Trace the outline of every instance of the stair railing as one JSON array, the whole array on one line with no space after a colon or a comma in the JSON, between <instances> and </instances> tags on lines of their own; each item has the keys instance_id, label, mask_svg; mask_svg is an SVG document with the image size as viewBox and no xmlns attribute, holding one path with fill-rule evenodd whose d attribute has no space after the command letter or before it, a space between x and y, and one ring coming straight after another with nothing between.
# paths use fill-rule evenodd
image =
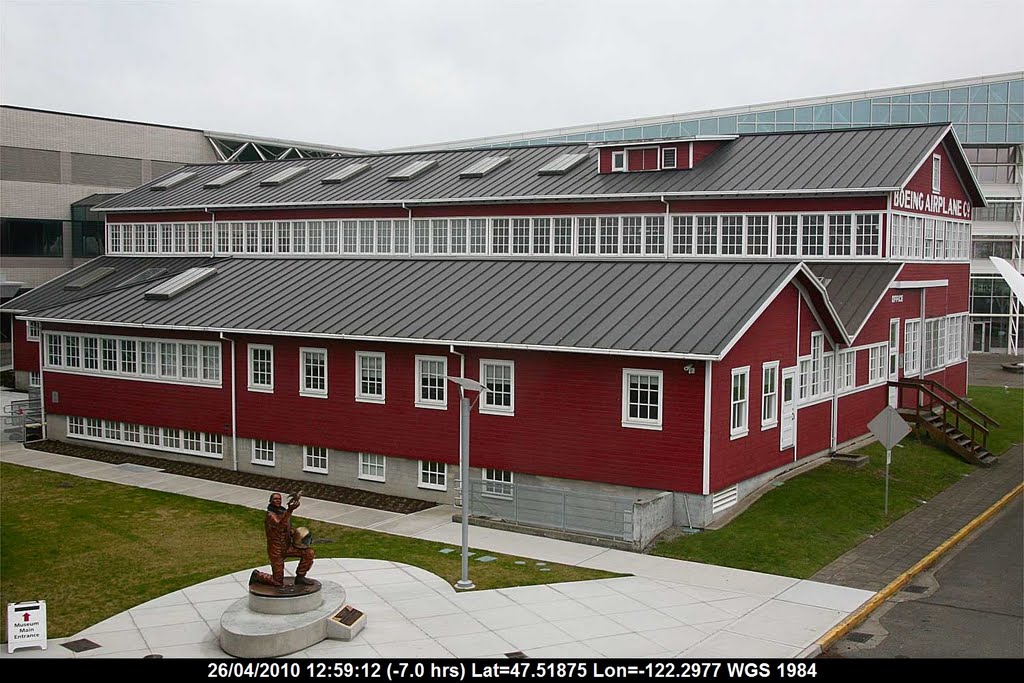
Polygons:
<instances>
[{"instance_id":1,"label":"stair railing","mask_svg":"<svg viewBox=\"0 0 1024 683\"><path fill-rule=\"evenodd\" d=\"M989 428L966 414L963 410L941 396L928 385L917 380L892 380L887 384L900 389L911 389L922 393L945 409L944 421L948 423L948 415L952 414L954 418L953 426L961 433L987 449L987 443L989 432ZM915 400L913 408L919 423L924 422L924 415L928 414L935 415L931 404L923 406L921 400ZM961 425L961 420L967 423L970 427L970 434ZM902 407L902 392L898 392L898 406ZM981 438L977 438L980 432Z\"/></svg>"}]
</instances>

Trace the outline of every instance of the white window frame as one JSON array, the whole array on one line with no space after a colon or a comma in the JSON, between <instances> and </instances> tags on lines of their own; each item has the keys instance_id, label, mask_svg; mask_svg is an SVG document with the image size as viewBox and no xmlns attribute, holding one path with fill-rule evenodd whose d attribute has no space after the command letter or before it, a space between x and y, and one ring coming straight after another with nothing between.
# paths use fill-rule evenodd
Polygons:
<instances>
[{"instance_id":1,"label":"white window frame","mask_svg":"<svg viewBox=\"0 0 1024 683\"><path fill-rule=\"evenodd\" d=\"M839 393L850 391L857 388L856 362L858 351L857 349L844 349L839 352L837 360L837 365L835 381L836 388Z\"/></svg>"},{"instance_id":2,"label":"white window frame","mask_svg":"<svg viewBox=\"0 0 1024 683\"><path fill-rule=\"evenodd\" d=\"M489 389L483 392L479 404L479 413L514 416L515 402L515 364L512 360L480 359L479 382ZM488 367L507 367L509 371L509 406L495 405L489 402L496 394L491 391L488 385L486 371Z\"/></svg>"},{"instance_id":3,"label":"white window frame","mask_svg":"<svg viewBox=\"0 0 1024 683\"><path fill-rule=\"evenodd\" d=\"M256 392L274 393L274 348L272 345L252 344L248 344L248 390ZM269 357L268 361L259 361L269 363L269 370L268 374L270 379L269 383L257 383L255 377L255 366L254 351L265 351L269 352Z\"/></svg>"},{"instance_id":4,"label":"white window frame","mask_svg":"<svg viewBox=\"0 0 1024 683\"><path fill-rule=\"evenodd\" d=\"M667 170L676 169L678 164L678 150L676 147L668 146L661 149L661 170ZM666 152L672 152L672 162L670 166L666 160Z\"/></svg>"},{"instance_id":5,"label":"white window frame","mask_svg":"<svg viewBox=\"0 0 1024 683\"><path fill-rule=\"evenodd\" d=\"M442 462L420 460L418 466L418 488L442 491L447 491L447 464ZM444 481L440 484L425 480L424 475L439 477ZM440 466L440 472L432 471L434 466Z\"/></svg>"},{"instance_id":6,"label":"white window frame","mask_svg":"<svg viewBox=\"0 0 1024 683\"><path fill-rule=\"evenodd\" d=\"M904 364L903 371L905 377L919 375L921 368L921 359L920 348L922 327L920 318L904 320Z\"/></svg>"},{"instance_id":7,"label":"white window frame","mask_svg":"<svg viewBox=\"0 0 1024 683\"><path fill-rule=\"evenodd\" d=\"M385 353L381 352L369 352L357 351L355 354L355 400L359 402L363 402L383 404L386 402L386 362ZM366 393L362 391L363 379L362 359L379 359L380 363L380 394Z\"/></svg>"},{"instance_id":8,"label":"white window frame","mask_svg":"<svg viewBox=\"0 0 1024 683\"><path fill-rule=\"evenodd\" d=\"M329 449L325 447L320 447L303 445L303 471L312 473L323 474L329 474ZM318 464L319 458L323 458L323 467ZM314 448L317 451L322 451L322 454L317 452L312 452Z\"/></svg>"},{"instance_id":9,"label":"white window frame","mask_svg":"<svg viewBox=\"0 0 1024 683\"><path fill-rule=\"evenodd\" d=\"M618 172L624 172L628 171L628 156L626 150L611 151L611 172L615 173Z\"/></svg>"},{"instance_id":10,"label":"white window frame","mask_svg":"<svg viewBox=\"0 0 1024 683\"><path fill-rule=\"evenodd\" d=\"M27 341L39 342L41 327L41 322L30 320L26 322L26 337Z\"/></svg>"},{"instance_id":11,"label":"white window frame","mask_svg":"<svg viewBox=\"0 0 1024 683\"><path fill-rule=\"evenodd\" d=\"M482 468L482 477L483 485L481 495L485 497L512 500L514 496L514 473L510 470L500 470L493 468Z\"/></svg>"},{"instance_id":12,"label":"white window frame","mask_svg":"<svg viewBox=\"0 0 1024 683\"><path fill-rule=\"evenodd\" d=\"M37 387L41 386L41 372L37 371L30 371L29 376L29 387Z\"/></svg>"},{"instance_id":13,"label":"white window frame","mask_svg":"<svg viewBox=\"0 0 1024 683\"><path fill-rule=\"evenodd\" d=\"M447 357L441 356L415 355L415 407L441 410L447 410L448 406L447 377ZM442 368L441 399L434 399L422 398L421 392L423 376L422 365L423 362L440 362L443 364Z\"/></svg>"},{"instance_id":14,"label":"white window frame","mask_svg":"<svg viewBox=\"0 0 1024 683\"><path fill-rule=\"evenodd\" d=\"M358 479L377 482L386 482L386 464L387 460L386 456L378 454L359 452L358 475ZM375 469L379 468L380 474L372 474L366 471L368 469ZM374 461L379 458L379 462Z\"/></svg>"},{"instance_id":15,"label":"white window frame","mask_svg":"<svg viewBox=\"0 0 1024 683\"><path fill-rule=\"evenodd\" d=\"M622 372L621 421L622 427L657 430L661 430L663 425L664 407L664 382L663 371L650 369L624 368ZM630 386L632 377L657 377L657 419L634 417L630 416ZM647 402L648 406L653 405Z\"/></svg>"},{"instance_id":16,"label":"white window frame","mask_svg":"<svg viewBox=\"0 0 1024 683\"><path fill-rule=\"evenodd\" d=\"M323 348L307 347L300 347L299 352L299 395L308 397L323 398L328 398L328 354L327 349ZM306 354L313 354L322 355L323 361L323 388L308 388L306 368Z\"/></svg>"},{"instance_id":17,"label":"white window frame","mask_svg":"<svg viewBox=\"0 0 1024 683\"><path fill-rule=\"evenodd\" d=\"M276 446L275 442L271 440L253 439L251 443L251 464L272 467L276 465ZM260 444L269 444L269 449L265 446Z\"/></svg>"},{"instance_id":18,"label":"white window frame","mask_svg":"<svg viewBox=\"0 0 1024 683\"><path fill-rule=\"evenodd\" d=\"M749 378L750 372L750 365L732 369L731 373L730 394L730 439L737 439L747 436L749 432L750 388ZM737 381L738 377L743 379L743 395L741 399L736 399ZM741 408L737 413L737 407Z\"/></svg>"},{"instance_id":19,"label":"white window frame","mask_svg":"<svg viewBox=\"0 0 1024 683\"><path fill-rule=\"evenodd\" d=\"M762 378L761 387L762 391L761 416L761 427L762 431L776 427L779 419L779 381L780 361L771 361L762 364ZM766 392L767 381L770 376L772 389L770 393ZM771 417L766 419L765 415L769 406L771 407Z\"/></svg>"},{"instance_id":20,"label":"white window frame","mask_svg":"<svg viewBox=\"0 0 1024 683\"><path fill-rule=\"evenodd\" d=\"M889 342L887 341L880 343L868 346L868 358L869 368L868 381L869 385L883 384L888 381Z\"/></svg>"},{"instance_id":21,"label":"white window frame","mask_svg":"<svg viewBox=\"0 0 1024 683\"><path fill-rule=\"evenodd\" d=\"M173 452L210 459L223 460L223 437L219 434L206 433L195 430L151 426L96 418L87 418L68 416L68 430L66 435L71 438L107 443L125 444L152 450ZM215 451L204 446L209 442L215 441L221 444L221 448ZM196 448L185 448L185 442L191 443Z\"/></svg>"},{"instance_id":22,"label":"white window frame","mask_svg":"<svg viewBox=\"0 0 1024 683\"><path fill-rule=\"evenodd\" d=\"M938 154L933 154L932 159L932 172L931 185L932 193L941 193L941 171L942 157Z\"/></svg>"}]
</instances>

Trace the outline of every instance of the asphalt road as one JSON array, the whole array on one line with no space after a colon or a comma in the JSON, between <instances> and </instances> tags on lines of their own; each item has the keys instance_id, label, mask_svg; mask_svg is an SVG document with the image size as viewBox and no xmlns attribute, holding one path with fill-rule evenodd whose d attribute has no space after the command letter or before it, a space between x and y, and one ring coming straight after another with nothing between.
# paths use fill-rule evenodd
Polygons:
<instances>
[{"instance_id":1,"label":"asphalt road","mask_svg":"<svg viewBox=\"0 0 1024 683\"><path fill-rule=\"evenodd\" d=\"M948 553L931 569L921 573L826 653L824 657L863 658L1004 658L1024 659L1024 504L1020 495L1001 512Z\"/></svg>"}]
</instances>

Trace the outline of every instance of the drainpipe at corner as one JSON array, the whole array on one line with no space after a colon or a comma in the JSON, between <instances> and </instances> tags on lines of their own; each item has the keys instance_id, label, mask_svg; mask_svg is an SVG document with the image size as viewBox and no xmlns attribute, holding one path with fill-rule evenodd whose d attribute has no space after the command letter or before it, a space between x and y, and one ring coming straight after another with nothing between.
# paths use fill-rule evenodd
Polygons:
<instances>
[{"instance_id":1,"label":"drainpipe at corner","mask_svg":"<svg viewBox=\"0 0 1024 683\"><path fill-rule=\"evenodd\" d=\"M237 437L236 400L237 393L236 388L236 371L235 340L225 336L223 332L219 332L220 339L230 342L231 348L231 431L232 444L233 471L238 471Z\"/></svg>"}]
</instances>

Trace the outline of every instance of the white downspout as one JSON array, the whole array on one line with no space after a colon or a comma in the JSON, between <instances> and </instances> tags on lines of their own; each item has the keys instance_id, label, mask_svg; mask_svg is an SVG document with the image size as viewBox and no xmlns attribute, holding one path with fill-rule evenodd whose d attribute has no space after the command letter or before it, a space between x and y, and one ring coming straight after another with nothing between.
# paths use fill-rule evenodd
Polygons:
<instances>
[{"instance_id":1,"label":"white downspout","mask_svg":"<svg viewBox=\"0 0 1024 683\"><path fill-rule=\"evenodd\" d=\"M664 232L663 232L665 241L664 246L664 253L663 255L667 257L670 252L671 254L671 240L672 230L670 218L670 205L663 194L660 199L665 205L665 221Z\"/></svg>"},{"instance_id":2,"label":"white downspout","mask_svg":"<svg viewBox=\"0 0 1024 683\"><path fill-rule=\"evenodd\" d=\"M408 232L408 250L409 256L413 254L415 249L414 244L414 234L412 213L412 208L406 206L406 202L401 202L401 208L407 211L407 218L408 224L407 228ZM453 352L454 354L454 346L452 346ZM397 228L396 233L397 235Z\"/></svg>"},{"instance_id":3,"label":"white downspout","mask_svg":"<svg viewBox=\"0 0 1024 683\"><path fill-rule=\"evenodd\" d=\"M235 340L225 336L223 332L219 332L220 339L230 342L231 346L231 431L232 442L233 472L238 470L237 436L236 379L236 369Z\"/></svg>"},{"instance_id":4,"label":"white downspout","mask_svg":"<svg viewBox=\"0 0 1024 683\"><path fill-rule=\"evenodd\" d=\"M208 208L204 208L204 211L211 216L211 220L212 256L217 257L217 252L218 238L215 217L215 212L211 212Z\"/></svg>"}]
</instances>

